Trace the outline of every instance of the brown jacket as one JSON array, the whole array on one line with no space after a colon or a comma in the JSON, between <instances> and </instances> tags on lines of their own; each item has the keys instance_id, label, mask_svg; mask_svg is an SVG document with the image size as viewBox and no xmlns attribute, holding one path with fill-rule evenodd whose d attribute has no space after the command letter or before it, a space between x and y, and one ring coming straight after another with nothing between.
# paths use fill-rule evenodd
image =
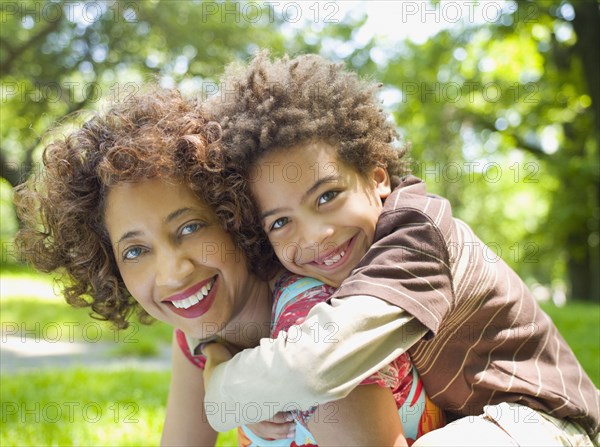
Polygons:
<instances>
[{"instance_id":1,"label":"brown jacket","mask_svg":"<svg viewBox=\"0 0 600 447\"><path fill-rule=\"evenodd\" d=\"M404 309L424 324L431 332L408 350L424 382L428 395L441 407L459 415L479 415L485 405L506 402L516 402L559 418L568 418L578 423L592 436L599 430L599 393L550 319L540 308L522 280L473 233L469 226L452 216L451 207L446 199L426 194L425 183L409 175L386 201L377 228L376 241L350 278L343 283L335 296L370 295L383 299Z\"/></svg>"}]
</instances>

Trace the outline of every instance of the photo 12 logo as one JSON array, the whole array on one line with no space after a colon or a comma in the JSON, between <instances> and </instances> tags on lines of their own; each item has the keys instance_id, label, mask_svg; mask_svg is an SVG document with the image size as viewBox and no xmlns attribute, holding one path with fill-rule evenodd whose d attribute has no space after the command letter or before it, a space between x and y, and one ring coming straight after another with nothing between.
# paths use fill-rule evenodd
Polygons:
<instances>
[{"instance_id":1,"label":"photo 12 logo","mask_svg":"<svg viewBox=\"0 0 600 447\"><path fill-rule=\"evenodd\" d=\"M102 324L98 322L88 322L83 324L79 322L53 322L43 323L37 322L33 323L21 322L2 322L1 326L2 334L2 343L6 343L11 339L15 339L21 343L57 343L61 342L68 343L73 343L77 341L82 341L88 343L96 343L102 341L113 341L116 343L137 343L140 341L135 337L140 328L137 323L131 322L127 331L121 331L107 324Z\"/></svg>"},{"instance_id":2,"label":"photo 12 logo","mask_svg":"<svg viewBox=\"0 0 600 447\"><path fill-rule=\"evenodd\" d=\"M303 20L318 23L339 23L340 6L335 2L282 2L276 1L252 2L216 2L206 1L198 5L202 10L202 22L206 22L217 19L224 23L273 23L278 22L297 23Z\"/></svg>"},{"instance_id":3,"label":"photo 12 logo","mask_svg":"<svg viewBox=\"0 0 600 447\"><path fill-rule=\"evenodd\" d=\"M139 4L133 1L66 1L62 2L46 1L2 1L2 13L0 23L16 20L20 21L26 29L32 28L38 23L54 23L65 20L73 23L92 24L104 17L113 21L138 22Z\"/></svg>"},{"instance_id":4,"label":"photo 12 logo","mask_svg":"<svg viewBox=\"0 0 600 447\"><path fill-rule=\"evenodd\" d=\"M0 103L5 104L11 101L45 103L57 103L61 102L76 103L83 100L93 103L105 99L115 103L131 101L135 94L139 92L140 87L138 83L134 82L115 83L109 86L94 82L78 82L72 81L36 83L32 85L22 82L7 81L0 84Z\"/></svg>"},{"instance_id":5,"label":"photo 12 logo","mask_svg":"<svg viewBox=\"0 0 600 447\"><path fill-rule=\"evenodd\" d=\"M1 406L1 423L13 422L30 423L67 423L97 423L104 420L117 424L126 423L138 423L139 405L134 402L84 402L20 402L2 401Z\"/></svg>"},{"instance_id":6,"label":"photo 12 logo","mask_svg":"<svg viewBox=\"0 0 600 447\"><path fill-rule=\"evenodd\" d=\"M533 22L538 20L540 6L534 2L521 2L484 0L480 1L474 0L432 2L420 1L400 1L401 8L399 16L394 18L400 23L416 22L423 23L440 23L453 24L461 22L468 24L485 23L497 23L505 15L513 15L513 21Z\"/></svg>"}]
</instances>

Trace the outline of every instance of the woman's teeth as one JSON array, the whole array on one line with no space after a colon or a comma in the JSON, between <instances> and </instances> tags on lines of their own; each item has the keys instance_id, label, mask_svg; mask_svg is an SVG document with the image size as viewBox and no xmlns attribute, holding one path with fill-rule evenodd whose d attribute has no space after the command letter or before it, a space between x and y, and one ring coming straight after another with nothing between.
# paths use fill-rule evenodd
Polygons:
<instances>
[{"instance_id":1,"label":"woman's teeth","mask_svg":"<svg viewBox=\"0 0 600 447\"><path fill-rule=\"evenodd\" d=\"M324 260L323 263L328 266L334 265L335 264L341 260L344 256L345 255L345 251L343 250L331 258L329 259Z\"/></svg>"},{"instance_id":2,"label":"woman's teeth","mask_svg":"<svg viewBox=\"0 0 600 447\"><path fill-rule=\"evenodd\" d=\"M214 281L211 282L203 286L202 289L195 294L185 299L176 301L172 301L172 304L177 308L183 309L187 309L196 304L206 297L211 289L213 285Z\"/></svg>"}]
</instances>

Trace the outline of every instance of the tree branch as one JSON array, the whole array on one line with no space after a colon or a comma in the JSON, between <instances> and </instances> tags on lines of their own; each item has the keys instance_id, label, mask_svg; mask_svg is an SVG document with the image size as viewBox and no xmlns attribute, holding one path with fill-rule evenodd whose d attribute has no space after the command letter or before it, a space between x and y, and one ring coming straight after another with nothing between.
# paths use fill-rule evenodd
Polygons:
<instances>
[{"instance_id":1,"label":"tree branch","mask_svg":"<svg viewBox=\"0 0 600 447\"><path fill-rule=\"evenodd\" d=\"M0 168L1 170L0 175L3 177L14 187L24 182L30 176L33 166L33 153L40 141L40 139L36 139L35 143L23 150L24 158L20 163L9 162L5 155L5 151L0 149ZM80 110L88 104L89 100L90 99L86 98L79 102L71 104L65 114L66 117Z\"/></svg>"},{"instance_id":2,"label":"tree branch","mask_svg":"<svg viewBox=\"0 0 600 447\"><path fill-rule=\"evenodd\" d=\"M532 144L527 142L517 134L504 131L500 131L505 135L508 135L516 141L518 148L533 154L537 157L542 158L547 158L548 154L544 152L541 146ZM494 132L498 132L498 129L491 123L483 120L479 117L473 117L473 122L477 124L486 129L490 130Z\"/></svg>"},{"instance_id":3,"label":"tree branch","mask_svg":"<svg viewBox=\"0 0 600 447\"><path fill-rule=\"evenodd\" d=\"M50 22L49 24L28 40L16 48L10 49L9 47L9 55L7 59L0 64L0 71L5 75L10 74L13 67L12 66L19 56L29 48L35 45L53 31L57 29L63 19Z\"/></svg>"}]
</instances>

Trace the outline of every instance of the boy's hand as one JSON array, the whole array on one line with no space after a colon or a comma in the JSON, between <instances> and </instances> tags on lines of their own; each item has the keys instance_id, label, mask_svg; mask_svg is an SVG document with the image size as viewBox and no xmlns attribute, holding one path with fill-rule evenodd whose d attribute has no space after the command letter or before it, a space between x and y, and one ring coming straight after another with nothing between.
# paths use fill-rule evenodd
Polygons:
<instances>
[{"instance_id":1,"label":"boy's hand","mask_svg":"<svg viewBox=\"0 0 600 447\"><path fill-rule=\"evenodd\" d=\"M230 360L233 356L229 349L224 345L218 342L212 342L202 346L202 354L206 356L206 361L204 369L204 380L207 387L209 383L215 368L220 364Z\"/></svg>"},{"instance_id":2,"label":"boy's hand","mask_svg":"<svg viewBox=\"0 0 600 447\"><path fill-rule=\"evenodd\" d=\"M247 427L258 436L264 439L289 439L295 437L295 424L292 416L290 412L279 412L270 419L254 424L248 424ZM229 348L220 342L211 342L204 345L201 350L206 359L204 370L204 376L205 386L208 387L215 367L231 359L233 355Z\"/></svg>"},{"instance_id":3,"label":"boy's hand","mask_svg":"<svg viewBox=\"0 0 600 447\"><path fill-rule=\"evenodd\" d=\"M245 426L258 436L266 440L283 439L293 439L296 433L295 422L293 422L293 418L290 412L279 412L273 416L273 418L254 424L248 424Z\"/></svg>"}]
</instances>

